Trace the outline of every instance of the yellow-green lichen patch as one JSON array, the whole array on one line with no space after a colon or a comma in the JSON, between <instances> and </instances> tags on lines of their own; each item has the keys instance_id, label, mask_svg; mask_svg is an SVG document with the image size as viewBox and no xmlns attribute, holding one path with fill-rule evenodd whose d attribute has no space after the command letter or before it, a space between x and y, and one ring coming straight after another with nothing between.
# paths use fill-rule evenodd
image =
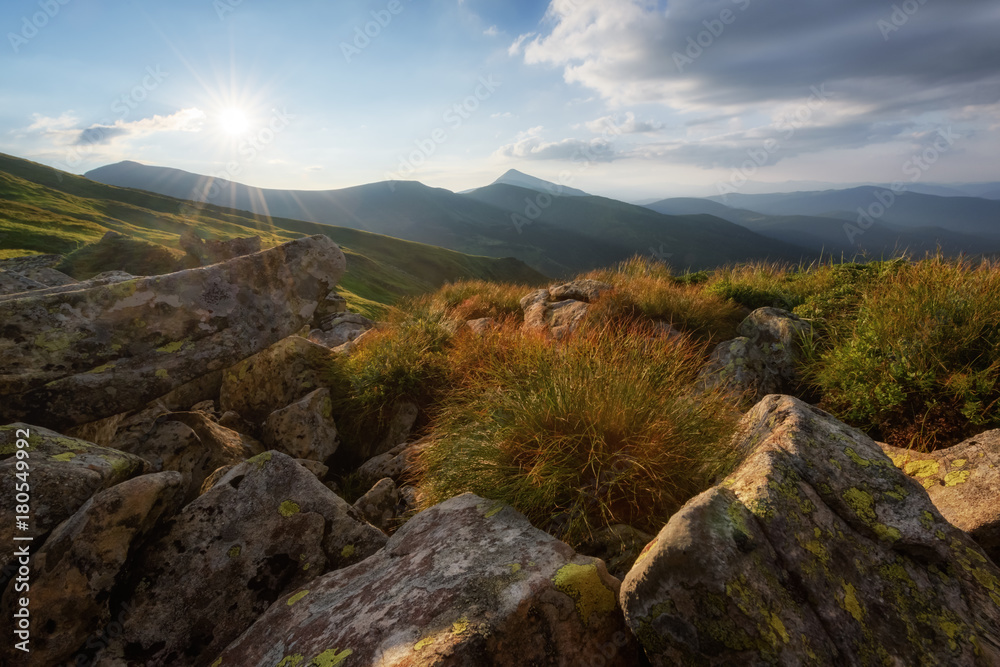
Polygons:
<instances>
[{"instance_id":1,"label":"yellow-green lichen patch","mask_svg":"<svg viewBox=\"0 0 1000 667\"><path fill-rule=\"evenodd\" d=\"M87 372L87 374L98 374L115 368L117 361L113 361L108 363L101 366L95 368Z\"/></svg>"},{"instance_id":2,"label":"yellow-green lichen patch","mask_svg":"<svg viewBox=\"0 0 1000 667\"><path fill-rule=\"evenodd\" d=\"M77 454L73 452L64 452L64 453L57 455L52 456L51 459L56 461L63 462L68 462L77 457Z\"/></svg>"},{"instance_id":3,"label":"yellow-green lichen patch","mask_svg":"<svg viewBox=\"0 0 1000 667\"><path fill-rule=\"evenodd\" d=\"M255 456L247 460L247 462L256 465L259 469L263 469L268 462L271 461L273 454L271 451L268 451Z\"/></svg>"},{"instance_id":4,"label":"yellow-green lichen patch","mask_svg":"<svg viewBox=\"0 0 1000 667\"><path fill-rule=\"evenodd\" d=\"M785 644L789 643L790 637L784 624L777 614L772 613L769 620L769 624L773 630L777 633Z\"/></svg>"},{"instance_id":5,"label":"yellow-green lichen patch","mask_svg":"<svg viewBox=\"0 0 1000 667\"><path fill-rule=\"evenodd\" d=\"M863 622L865 612L858 600L856 594L856 589L851 583L843 582L844 596L842 605L845 610L859 623Z\"/></svg>"},{"instance_id":6,"label":"yellow-green lichen patch","mask_svg":"<svg viewBox=\"0 0 1000 667\"><path fill-rule=\"evenodd\" d=\"M968 463L967 459L956 459L950 463L953 468L962 468Z\"/></svg>"},{"instance_id":7,"label":"yellow-green lichen patch","mask_svg":"<svg viewBox=\"0 0 1000 667\"><path fill-rule=\"evenodd\" d=\"M419 652L428 646L432 645L435 640L433 637L428 637L418 641L414 646L414 650Z\"/></svg>"},{"instance_id":8,"label":"yellow-green lichen patch","mask_svg":"<svg viewBox=\"0 0 1000 667\"><path fill-rule=\"evenodd\" d=\"M344 663L347 658L353 654L353 650L347 650L341 651L337 649L330 649L313 658L309 667L336 667Z\"/></svg>"},{"instance_id":9,"label":"yellow-green lichen patch","mask_svg":"<svg viewBox=\"0 0 1000 667\"><path fill-rule=\"evenodd\" d=\"M905 463L904 471L906 475L920 479L924 479L939 474L940 470L940 465L937 461L931 460L922 460Z\"/></svg>"},{"instance_id":10,"label":"yellow-green lichen patch","mask_svg":"<svg viewBox=\"0 0 1000 667\"><path fill-rule=\"evenodd\" d=\"M605 614L612 613L618 605L614 594L601 580L595 564L584 565L570 564L564 566L558 571L552 581L557 589L570 597L575 601L578 614L585 625L589 625L593 614Z\"/></svg>"},{"instance_id":11,"label":"yellow-green lichen patch","mask_svg":"<svg viewBox=\"0 0 1000 667\"><path fill-rule=\"evenodd\" d=\"M899 540L901 537L901 532L896 528L882 523L876 522L873 526L873 528L880 539L893 542Z\"/></svg>"},{"instance_id":12,"label":"yellow-green lichen patch","mask_svg":"<svg viewBox=\"0 0 1000 667\"><path fill-rule=\"evenodd\" d=\"M470 624L468 618L463 616L457 621L452 624L452 633L455 635L461 635L465 633L469 630Z\"/></svg>"},{"instance_id":13,"label":"yellow-green lichen patch","mask_svg":"<svg viewBox=\"0 0 1000 667\"><path fill-rule=\"evenodd\" d=\"M155 377L162 379L169 379L169 372L165 369L158 369L155 373Z\"/></svg>"},{"instance_id":14,"label":"yellow-green lichen patch","mask_svg":"<svg viewBox=\"0 0 1000 667\"><path fill-rule=\"evenodd\" d=\"M210 667L220 667L222 664L222 658L218 658Z\"/></svg>"},{"instance_id":15,"label":"yellow-green lichen patch","mask_svg":"<svg viewBox=\"0 0 1000 667\"><path fill-rule=\"evenodd\" d=\"M910 494L905 488L898 484L894 486L893 491L886 491L885 496L899 501L903 501Z\"/></svg>"},{"instance_id":16,"label":"yellow-green lichen patch","mask_svg":"<svg viewBox=\"0 0 1000 667\"><path fill-rule=\"evenodd\" d=\"M926 510L922 512L919 520L922 526L927 530L931 530L934 525L935 521L934 516L930 512Z\"/></svg>"},{"instance_id":17,"label":"yellow-green lichen patch","mask_svg":"<svg viewBox=\"0 0 1000 667\"><path fill-rule=\"evenodd\" d=\"M276 667L300 667L305 660L305 656L300 654L295 654L287 656L277 663Z\"/></svg>"},{"instance_id":18,"label":"yellow-green lichen patch","mask_svg":"<svg viewBox=\"0 0 1000 667\"><path fill-rule=\"evenodd\" d=\"M298 602L305 598L310 592L309 590L303 590L290 597L287 602L287 606L292 607Z\"/></svg>"},{"instance_id":19,"label":"yellow-green lichen patch","mask_svg":"<svg viewBox=\"0 0 1000 667\"><path fill-rule=\"evenodd\" d=\"M954 487L966 483L971 475L971 471L965 470L958 470L947 473L944 480L946 487Z\"/></svg>"},{"instance_id":20,"label":"yellow-green lichen patch","mask_svg":"<svg viewBox=\"0 0 1000 667\"><path fill-rule=\"evenodd\" d=\"M648 556L656 545L659 538L655 538L646 545L640 553L632 567L634 567L637 565ZM529 562L529 566L533 566L533 564Z\"/></svg>"},{"instance_id":21,"label":"yellow-green lichen patch","mask_svg":"<svg viewBox=\"0 0 1000 667\"><path fill-rule=\"evenodd\" d=\"M512 575L513 574L517 574L522 568L521 564L516 563L512 563L514 564L509 564L508 566L511 570Z\"/></svg>"},{"instance_id":22,"label":"yellow-green lichen patch","mask_svg":"<svg viewBox=\"0 0 1000 667\"><path fill-rule=\"evenodd\" d=\"M157 352L170 354L175 353L179 351L184 347L185 343L184 341L177 341L168 344L156 350Z\"/></svg>"},{"instance_id":23,"label":"yellow-green lichen patch","mask_svg":"<svg viewBox=\"0 0 1000 667\"><path fill-rule=\"evenodd\" d=\"M237 545L230 548L227 553L227 556L231 559L239 557L241 553L241 547Z\"/></svg>"},{"instance_id":24,"label":"yellow-green lichen patch","mask_svg":"<svg viewBox=\"0 0 1000 667\"><path fill-rule=\"evenodd\" d=\"M851 487L844 492L843 499L852 510L858 518L868 525L872 525L877 522L877 517L874 507L875 505L873 495L855 487Z\"/></svg>"},{"instance_id":25,"label":"yellow-green lichen patch","mask_svg":"<svg viewBox=\"0 0 1000 667\"><path fill-rule=\"evenodd\" d=\"M872 464L869 460L865 459L858 454L853 448L849 447L845 449L845 453L849 459L859 466L864 467L868 467Z\"/></svg>"},{"instance_id":26,"label":"yellow-green lichen patch","mask_svg":"<svg viewBox=\"0 0 1000 667\"><path fill-rule=\"evenodd\" d=\"M288 518L297 514L301 511L299 505L290 500L285 500L279 507L279 512L283 517Z\"/></svg>"},{"instance_id":27,"label":"yellow-green lichen patch","mask_svg":"<svg viewBox=\"0 0 1000 667\"><path fill-rule=\"evenodd\" d=\"M342 548L341 553L341 557L345 558L349 558L353 556L355 552L355 548L354 545L348 544Z\"/></svg>"}]
</instances>

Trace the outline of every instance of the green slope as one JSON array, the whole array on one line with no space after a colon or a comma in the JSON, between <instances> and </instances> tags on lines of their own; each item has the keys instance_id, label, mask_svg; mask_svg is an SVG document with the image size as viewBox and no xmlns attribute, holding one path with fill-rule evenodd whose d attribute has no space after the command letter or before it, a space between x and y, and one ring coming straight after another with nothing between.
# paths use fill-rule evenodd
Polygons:
<instances>
[{"instance_id":1,"label":"green slope","mask_svg":"<svg viewBox=\"0 0 1000 667\"><path fill-rule=\"evenodd\" d=\"M66 254L97 241L110 229L178 252L178 235L193 227L203 238L222 239L260 235L265 248L305 235L325 234L339 244L348 257L348 271L340 286L352 309L373 314L404 296L426 293L447 282L468 278L533 284L545 281L545 277L518 260L475 256L359 230L258 215L209 205L197 204L147 192L105 185L19 158L0 154L0 257L37 252Z\"/></svg>"}]
</instances>

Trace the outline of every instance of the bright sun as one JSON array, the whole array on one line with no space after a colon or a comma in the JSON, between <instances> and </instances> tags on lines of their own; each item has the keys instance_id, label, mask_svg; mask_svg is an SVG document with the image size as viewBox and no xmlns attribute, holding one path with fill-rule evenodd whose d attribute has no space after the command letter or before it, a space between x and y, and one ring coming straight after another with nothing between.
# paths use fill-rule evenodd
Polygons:
<instances>
[{"instance_id":1,"label":"bright sun","mask_svg":"<svg viewBox=\"0 0 1000 667\"><path fill-rule=\"evenodd\" d=\"M233 108L228 108L220 112L219 117L219 122L222 130L228 134L235 136L243 134L249 129L250 123L246 113L239 109Z\"/></svg>"}]
</instances>

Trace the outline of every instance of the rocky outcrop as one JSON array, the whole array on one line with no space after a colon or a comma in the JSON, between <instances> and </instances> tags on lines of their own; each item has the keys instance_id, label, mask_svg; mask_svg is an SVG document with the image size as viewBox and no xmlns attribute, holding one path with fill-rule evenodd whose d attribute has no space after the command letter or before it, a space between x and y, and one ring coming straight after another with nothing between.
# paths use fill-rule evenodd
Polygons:
<instances>
[{"instance_id":1,"label":"rocky outcrop","mask_svg":"<svg viewBox=\"0 0 1000 667\"><path fill-rule=\"evenodd\" d=\"M36 255L0 260L0 295L17 294L28 291L75 284L76 280L54 268L62 259L62 255Z\"/></svg>"},{"instance_id":2,"label":"rocky outcrop","mask_svg":"<svg viewBox=\"0 0 1000 667\"><path fill-rule=\"evenodd\" d=\"M0 340L0 364L5 371L0 383L0 416L9 421L35 421L54 428L87 423L140 408L154 399L202 375L228 367L291 335L310 321L319 302L326 297L344 271L345 259L339 248L324 235L300 239L266 251L210 267L98 287L0 301L3 336Z\"/></svg>"},{"instance_id":3,"label":"rocky outcrop","mask_svg":"<svg viewBox=\"0 0 1000 667\"><path fill-rule=\"evenodd\" d=\"M623 582L621 598L626 617L654 665L693 664L807 664L1000 665L1000 571L967 534L948 523L932 504L921 486L900 472L868 436L791 397L769 396L748 413L736 438L749 455L741 467L718 486L698 496L680 510L645 551Z\"/></svg>"},{"instance_id":4,"label":"rocky outcrop","mask_svg":"<svg viewBox=\"0 0 1000 667\"><path fill-rule=\"evenodd\" d=\"M924 487L935 506L948 521L968 533L982 547L995 563L1000 564L1000 430L993 430L969 439L952 447L925 454L886 445L880 445L897 467Z\"/></svg>"},{"instance_id":5,"label":"rocky outcrop","mask_svg":"<svg viewBox=\"0 0 1000 667\"><path fill-rule=\"evenodd\" d=\"M740 338L718 344L702 372L703 382L710 387L721 386L744 397L750 405L769 394L788 393L795 389L798 379L798 365L801 358L801 339L811 331L811 325L792 313L776 308L762 308L753 312L739 325Z\"/></svg>"},{"instance_id":6,"label":"rocky outcrop","mask_svg":"<svg viewBox=\"0 0 1000 667\"><path fill-rule=\"evenodd\" d=\"M610 577L600 561L576 555L569 546L532 527L525 518L508 507L466 493L417 515L391 538L385 548L361 564L329 574L281 598L256 623L220 656L216 667L294 665L494 665L637 665L636 647L621 618L616 601L618 581Z\"/></svg>"},{"instance_id":7,"label":"rocky outcrop","mask_svg":"<svg viewBox=\"0 0 1000 667\"><path fill-rule=\"evenodd\" d=\"M58 526L33 558L30 594L33 627L43 631L35 633L31 646L32 665L61 665L84 645L89 636L109 623L111 616L109 601L118 577L132 549L164 518L171 516L180 508L183 497L182 479L178 473L169 472L136 477L94 495L69 519ZM15 598L22 596L10 588L3 599L3 623L9 623L17 607ZM18 664L18 653L8 641L0 651L11 665Z\"/></svg>"},{"instance_id":8,"label":"rocky outcrop","mask_svg":"<svg viewBox=\"0 0 1000 667\"><path fill-rule=\"evenodd\" d=\"M274 412L268 417L263 426L262 439L263 443L270 448L284 453L295 458L309 459L323 463L336 452L339 445L338 432L332 415L333 405L329 390L322 388L314 391L295 403Z\"/></svg>"},{"instance_id":9,"label":"rocky outcrop","mask_svg":"<svg viewBox=\"0 0 1000 667\"><path fill-rule=\"evenodd\" d=\"M147 471L149 465L140 458L116 450L103 448L84 441L66 437L47 429L20 423L0 427L0 543L14 545L14 536L39 539L74 514L95 494ZM18 483L27 483L30 489L30 513L17 512L16 487ZM27 461L29 470L26 482L16 477L20 460ZM2 549L0 553L0 570L12 560L12 549ZM28 443L26 460L16 457L18 439ZM19 514L27 514L26 529L16 531L15 517Z\"/></svg>"},{"instance_id":10,"label":"rocky outcrop","mask_svg":"<svg viewBox=\"0 0 1000 667\"><path fill-rule=\"evenodd\" d=\"M330 349L297 336L290 336L227 370L224 375L220 396L220 409L224 412L233 411L251 422L263 423L272 412L287 407L320 387L327 376L334 356Z\"/></svg>"},{"instance_id":11,"label":"rocky outcrop","mask_svg":"<svg viewBox=\"0 0 1000 667\"><path fill-rule=\"evenodd\" d=\"M612 285L589 279L584 279L535 291L521 299L520 306L524 313L524 329L545 331L554 338L560 339L570 334L577 329L588 313L590 304L596 301L604 294L612 290Z\"/></svg>"},{"instance_id":12,"label":"rocky outcrop","mask_svg":"<svg viewBox=\"0 0 1000 667\"><path fill-rule=\"evenodd\" d=\"M211 490L199 497L168 523L167 532L143 551L132 570L142 575L130 589L128 604L131 610L121 642L109 648L107 658L137 661L144 665L206 665L279 597L330 570L358 562L384 546L385 535L359 518L355 511L294 460L278 452L267 452L231 469Z\"/></svg>"}]
</instances>

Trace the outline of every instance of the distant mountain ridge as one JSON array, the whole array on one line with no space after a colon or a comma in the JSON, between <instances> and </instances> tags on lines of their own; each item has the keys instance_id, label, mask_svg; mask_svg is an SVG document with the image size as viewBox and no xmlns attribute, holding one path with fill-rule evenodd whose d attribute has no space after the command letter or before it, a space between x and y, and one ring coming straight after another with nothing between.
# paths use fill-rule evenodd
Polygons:
<instances>
[{"instance_id":1,"label":"distant mountain ridge","mask_svg":"<svg viewBox=\"0 0 1000 667\"><path fill-rule=\"evenodd\" d=\"M860 252L875 256L881 256L905 250L918 254L935 251L939 248L947 254L991 254L1000 252L1000 201L954 195L932 195L909 192L895 193L884 187L867 186L842 190L765 194L731 194L725 197L665 199L647 206L664 214L679 215L701 213L715 215L765 236L816 251L849 255Z\"/></svg>"},{"instance_id":2,"label":"distant mountain ridge","mask_svg":"<svg viewBox=\"0 0 1000 667\"><path fill-rule=\"evenodd\" d=\"M177 170L125 162L87 172L86 177L106 184L136 188L196 201L205 201L261 215L271 215L360 229L476 255L516 257L546 275L562 277L613 264L636 254L657 256L679 268L705 268L751 259L798 261L804 254L801 249L769 239L718 218L661 215L646 208L578 192L555 197L547 189L555 184L511 171L500 178L534 186L530 187L500 182L461 195L413 181L391 181L327 191L293 191L262 189Z\"/></svg>"}]
</instances>

